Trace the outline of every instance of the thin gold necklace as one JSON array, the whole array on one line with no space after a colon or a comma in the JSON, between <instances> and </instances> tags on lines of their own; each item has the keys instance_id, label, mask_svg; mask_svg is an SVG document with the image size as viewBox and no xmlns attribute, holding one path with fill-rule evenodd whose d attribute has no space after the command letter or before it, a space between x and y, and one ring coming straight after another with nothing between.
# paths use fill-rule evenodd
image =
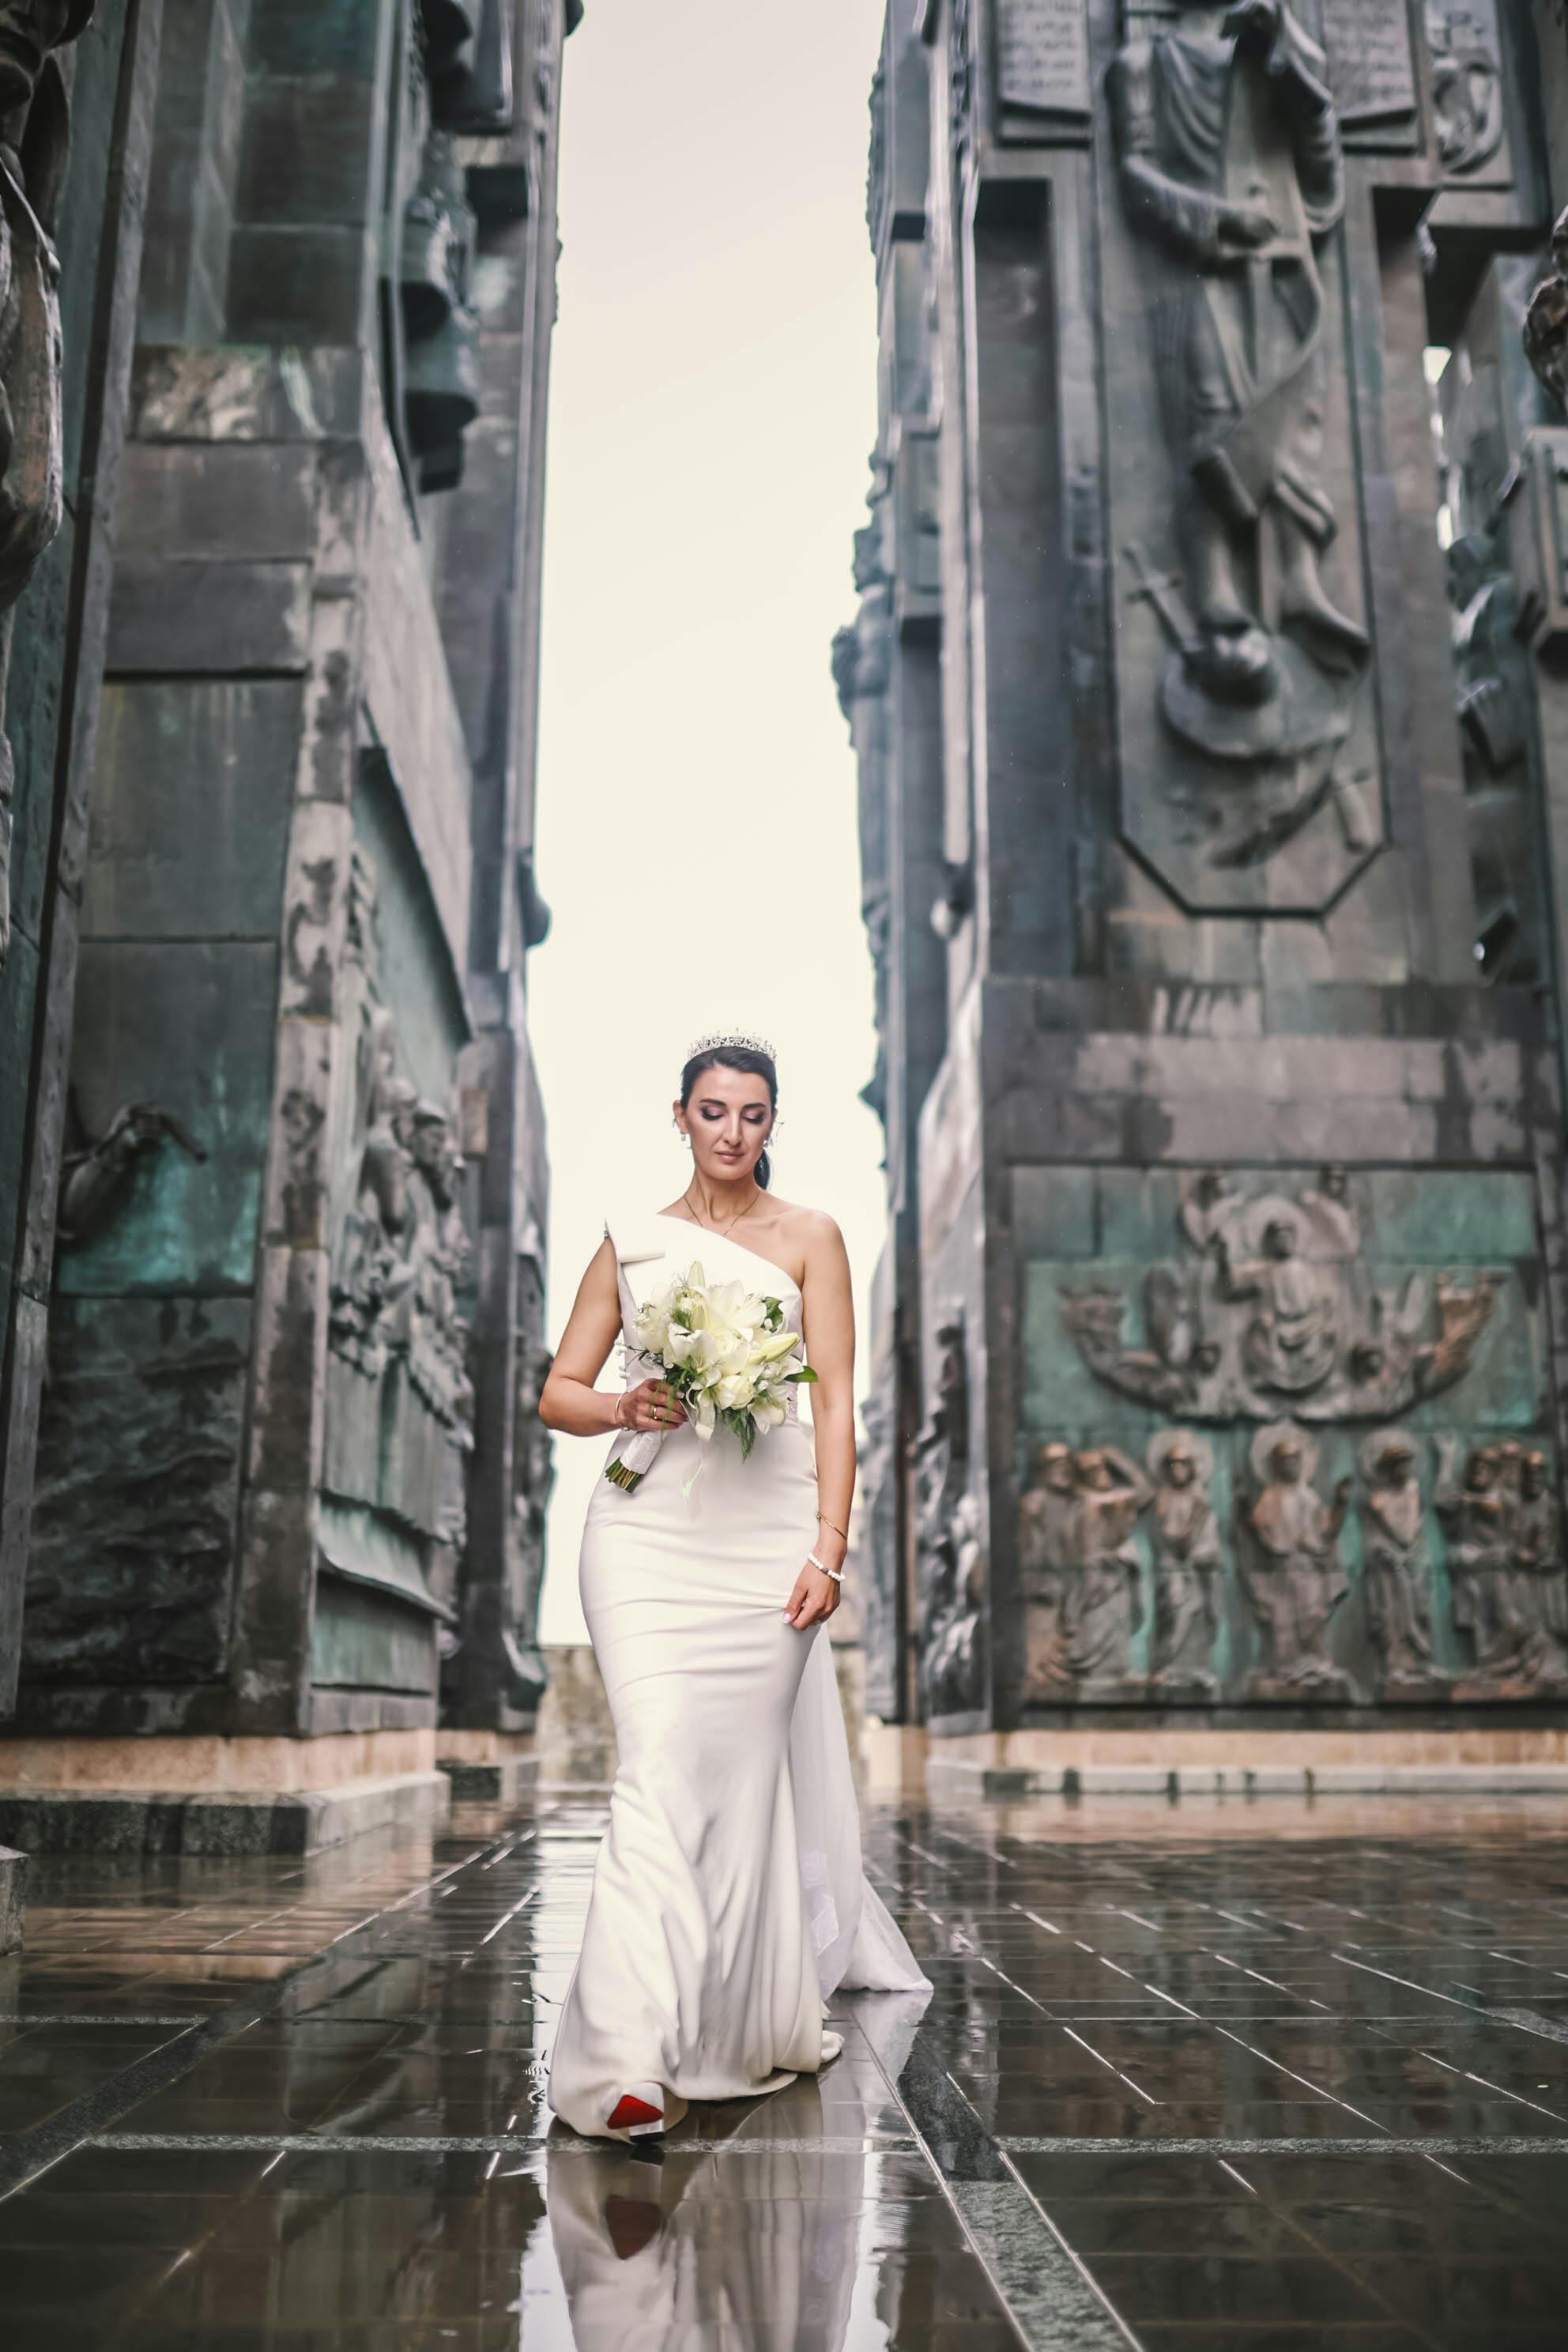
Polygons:
<instances>
[{"instance_id":1,"label":"thin gold necklace","mask_svg":"<svg viewBox=\"0 0 1568 2352\"><path fill-rule=\"evenodd\" d=\"M755 1197L726 1227L720 1228L705 1224L698 1215L690 1199L689 1192L682 1198L692 1212L692 1220L701 1229L714 1234L720 1237L726 1237L742 1220L758 1205L763 1194L760 1187Z\"/></svg>"}]
</instances>

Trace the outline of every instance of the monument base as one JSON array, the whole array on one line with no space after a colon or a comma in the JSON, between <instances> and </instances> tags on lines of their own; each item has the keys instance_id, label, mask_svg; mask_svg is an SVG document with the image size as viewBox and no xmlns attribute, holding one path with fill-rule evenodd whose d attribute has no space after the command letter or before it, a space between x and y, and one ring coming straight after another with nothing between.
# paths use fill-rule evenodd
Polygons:
<instances>
[{"instance_id":1,"label":"monument base","mask_svg":"<svg viewBox=\"0 0 1568 2352\"><path fill-rule=\"evenodd\" d=\"M533 1734L478 1730L442 1730L437 1737L437 1768L448 1778L454 1801L496 1803L513 1802L531 1790L539 1775L539 1758Z\"/></svg>"},{"instance_id":2,"label":"monument base","mask_svg":"<svg viewBox=\"0 0 1568 2352\"><path fill-rule=\"evenodd\" d=\"M872 1720L863 1740L868 1789L873 1794L927 1793L933 1801L998 1801L1044 1795L1134 1794L1178 1797L1405 1793L1423 1795L1568 1792L1568 1725L1415 1728L1258 1730L1153 1726L1133 1728L1034 1728L933 1739L923 1728L889 1726Z\"/></svg>"},{"instance_id":3,"label":"monument base","mask_svg":"<svg viewBox=\"0 0 1568 2352\"><path fill-rule=\"evenodd\" d=\"M436 1766L434 1729L334 1734L315 1738L194 1737L0 1738L0 1838L29 1851L220 1855L315 1853L372 1830L433 1823L445 1817L451 1801L451 1782Z\"/></svg>"}]
</instances>

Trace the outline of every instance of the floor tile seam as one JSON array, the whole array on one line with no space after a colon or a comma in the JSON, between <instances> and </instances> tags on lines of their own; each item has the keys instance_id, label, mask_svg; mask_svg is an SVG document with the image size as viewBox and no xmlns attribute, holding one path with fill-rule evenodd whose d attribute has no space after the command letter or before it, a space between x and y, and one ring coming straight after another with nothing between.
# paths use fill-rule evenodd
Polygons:
<instances>
[{"instance_id":1,"label":"floor tile seam","mask_svg":"<svg viewBox=\"0 0 1568 2352\"><path fill-rule=\"evenodd\" d=\"M952 2183L952 2201L989 2278L996 2284L1000 2272L1006 2284L997 2286L1011 2317L1032 2352L1143 2352L1140 2339L1021 2180L1012 2174L1001 2181L966 2181ZM1013 2218L1027 2225L1028 2243L1026 2249Z\"/></svg>"},{"instance_id":2,"label":"floor tile seam","mask_svg":"<svg viewBox=\"0 0 1568 2352\"><path fill-rule=\"evenodd\" d=\"M1511 2008L1487 2012L1489 2021L1501 2021L1515 2030L1561 2043L1568 2043L1568 2022L1543 2017L1527 2008Z\"/></svg>"},{"instance_id":3,"label":"floor tile seam","mask_svg":"<svg viewBox=\"0 0 1568 2352\"><path fill-rule=\"evenodd\" d=\"M1444 2347L1417 2320L1402 2313L1377 2287L1357 2274L1350 2258L1325 2244L1291 2209L1273 2205L1248 2183L1244 2183L1251 2194L1310 2247L1314 2257L1350 2283L1353 2289L1381 2310L1391 2325L1405 2330L1428 2352L1444 2352Z\"/></svg>"},{"instance_id":4,"label":"floor tile seam","mask_svg":"<svg viewBox=\"0 0 1568 2352\"><path fill-rule=\"evenodd\" d=\"M34 2032L44 2026L93 2026L110 2025L129 2030L153 2027L182 2028L204 2023L209 2012L178 2014L93 2012L0 2012L0 2025L16 2025Z\"/></svg>"},{"instance_id":5,"label":"floor tile seam","mask_svg":"<svg viewBox=\"0 0 1568 2352\"><path fill-rule=\"evenodd\" d=\"M310 2132L208 2134L164 2134L109 2131L89 2136L79 2145L107 2153L294 2154L360 2156L387 2155L523 2154L553 2150L605 2156L605 2141L549 2126L536 2134L406 2135L324 2135ZM924 2155L918 2137L911 2134L884 2138L825 2134L794 2137L708 2138L682 2134L668 2142L669 2157L700 2156L714 2158L786 2155L858 2158Z\"/></svg>"},{"instance_id":6,"label":"floor tile seam","mask_svg":"<svg viewBox=\"0 0 1568 2352\"><path fill-rule=\"evenodd\" d=\"M883 2062L881 2055L857 2017L853 2021L856 2032L863 2041L898 2112L903 2116L914 2146L963 2232L965 2243L979 2263L1001 2309L1026 2352L1038 2352L996 2275L953 2193L953 2185L945 2176L923 2134L919 2129L900 2088Z\"/></svg>"},{"instance_id":7,"label":"floor tile seam","mask_svg":"<svg viewBox=\"0 0 1568 2352\"><path fill-rule=\"evenodd\" d=\"M959 2189L996 2188L996 2183L959 2183L947 2179L875 2046L863 2035L897 2108L902 2115L1009 2321L1029 2352L1092 2352L1078 2320L1069 2322L1074 2333L1053 2340L1030 2323L1028 2306L1033 2298L1031 2272L1026 2262L1021 2275L1015 2273L1005 2245L985 2245L977 2232L981 2198L961 2198ZM1103 2312L1121 2343L1140 2352L1136 2338L1045 2217L1015 2170L1004 2158L1009 2186L1022 2198L1024 2210L1036 2217L1039 2253L1051 2247L1047 2266L1058 2272L1064 2261L1071 2265L1071 2274L1097 2313ZM982 2136L994 2147L994 2138L946 2067L942 2070L955 2095L968 2107Z\"/></svg>"},{"instance_id":8,"label":"floor tile seam","mask_svg":"<svg viewBox=\"0 0 1568 2352\"><path fill-rule=\"evenodd\" d=\"M1218 2158L1296 2155L1375 2157L1405 2156L1449 2156L1472 2159L1494 2156L1568 2157L1568 2138L1457 2136L1391 2137L1384 2138L1331 2137L1226 2137L1220 2138L1044 2136L1008 2134L995 2136L994 2145L1005 2159L1016 2155L1123 2156L1132 2164L1143 2158L1213 2156Z\"/></svg>"},{"instance_id":9,"label":"floor tile seam","mask_svg":"<svg viewBox=\"0 0 1568 2352\"><path fill-rule=\"evenodd\" d=\"M187 2028L28 2130L8 2137L0 2154L0 2200L20 2189L93 2136L93 2132L120 2119L159 2091L171 2087L206 2056L227 2044L260 2019L277 2015L301 1979L312 1969L342 1961L345 1937L340 1937L257 1991ZM501 1842L497 1837L463 1856L362 1923L367 1934L385 1916L469 1868Z\"/></svg>"}]
</instances>

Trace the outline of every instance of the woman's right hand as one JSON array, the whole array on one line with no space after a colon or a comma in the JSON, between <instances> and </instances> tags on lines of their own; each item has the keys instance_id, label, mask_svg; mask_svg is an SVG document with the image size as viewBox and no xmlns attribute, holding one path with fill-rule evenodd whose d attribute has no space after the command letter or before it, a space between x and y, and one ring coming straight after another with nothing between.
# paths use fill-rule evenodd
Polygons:
<instances>
[{"instance_id":1,"label":"woman's right hand","mask_svg":"<svg viewBox=\"0 0 1568 2352\"><path fill-rule=\"evenodd\" d=\"M630 1430L666 1433L686 1422L688 1415L682 1404L665 1381L653 1377L625 1392L616 1403L616 1426Z\"/></svg>"}]
</instances>

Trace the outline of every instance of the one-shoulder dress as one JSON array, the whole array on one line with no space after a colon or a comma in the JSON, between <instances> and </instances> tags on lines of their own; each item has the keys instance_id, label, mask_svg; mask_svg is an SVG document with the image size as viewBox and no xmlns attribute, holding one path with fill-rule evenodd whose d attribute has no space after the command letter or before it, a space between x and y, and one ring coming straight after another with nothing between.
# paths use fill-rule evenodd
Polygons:
<instances>
[{"instance_id":1,"label":"one-shoulder dress","mask_svg":"<svg viewBox=\"0 0 1568 2352\"><path fill-rule=\"evenodd\" d=\"M788 1422L758 1436L749 1459L723 1428L704 1442L689 1422L669 1433L636 1490L596 1481L584 1531L579 1578L583 1606L617 1737L618 1762L581 1948L552 2038L546 2098L557 2116L583 2135L613 2137L607 2119L630 2084L661 2085L666 2126L679 2122L689 2102L758 2096L824 2064L840 2046L823 2021L836 1988L929 1992L930 1984L862 1867L858 1805L830 1644L823 1624L797 1632L783 1613L816 1534L817 1486L809 1426L793 1407ZM635 1318L641 1305L691 1266L781 1302L787 1324L801 1329L801 1290L779 1265L734 1241L677 1217L654 1213L606 1224L617 1257L627 1387L650 1375L636 1355Z\"/></svg>"}]
</instances>

